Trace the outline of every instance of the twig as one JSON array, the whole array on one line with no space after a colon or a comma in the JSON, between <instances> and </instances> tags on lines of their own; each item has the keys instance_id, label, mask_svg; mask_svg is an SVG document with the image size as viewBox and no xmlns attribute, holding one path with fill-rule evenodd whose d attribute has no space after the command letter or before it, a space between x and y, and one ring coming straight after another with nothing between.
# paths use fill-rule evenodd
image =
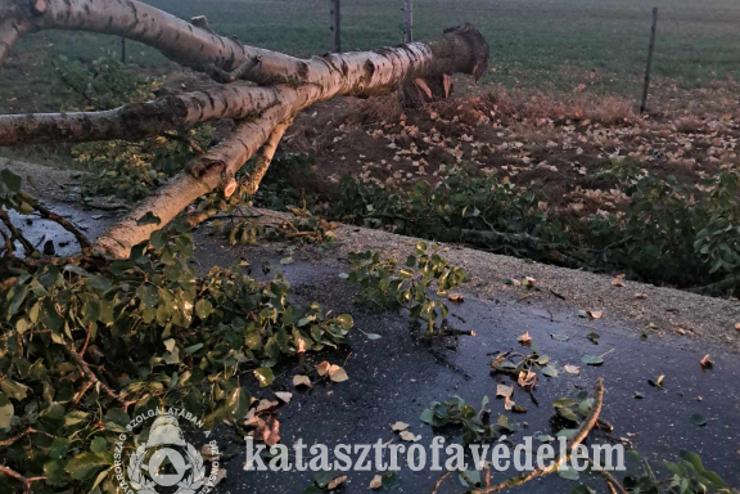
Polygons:
<instances>
[{"instance_id":1,"label":"twig","mask_svg":"<svg viewBox=\"0 0 740 494\"><path fill-rule=\"evenodd\" d=\"M104 391L108 396L117 401L126 409L136 401L125 400L125 398L99 379L89 365L78 352L66 346L64 347L68 354L77 364L87 379Z\"/></svg>"},{"instance_id":2,"label":"twig","mask_svg":"<svg viewBox=\"0 0 740 494\"><path fill-rule=\"evenodd\" d=\"M452 471L447 471L439 477L439 478L435 483L434 487L431 493L432 494L438 494L438 492L441 487L444 483L454 472Z\"/></svg>"},{"instance_id":3,"label":"twig","mask_svg":"<svg viewBox=\"0 0 740 494\"><path fill-rule=\"evenodd\" d=\"M48 209L40 204L37 203L32 205L42 218L55 222L74 236L82 249L87 249L91 247L91 243L83 233L71 222L62 216Z\"/></svg>"},{"instance_id":4,"label":"twig","mask_svg":"<svg viewBox=\"0 0 740 494\"><path fill-rule=\"evenodd\" d=\"M510 488L520 486L532 480L549 475L556 472L565 464L570 460L574 449L584 441L596 424L603 407L605 393L605 389L603 379L599 378L596 383L596 396L595 401L590 413L568 445L568 450L566 454L544 469L537 468L527 474L512 478L493 486L483 488L472 491L475 494L489 494L506 490Z\"/></svg>"},{"instance_id":5,"label":"twig","mask_svg":"<svg viewBox=\"0 0 740 494\"><path fill-rule=\"evenodd\" d=\"M33 482L46 480L48 478L44 476L27 477L8 467L4 465L0 465L0 473L4 474L19 481L23 483L24 487L24 493L29 494L31 491L31 485Z\"/></svg>"},{"instance_id":6,"label":"twig","mask_svg":"<svg viewBox=\"0 0 740 494\"><path fill-rule=\"evenodd\" d=\"M11 238L15 239L21 242L27 255L32 255L36 250L32 244L16 227L10 219L7 212L4 208L0 208L0 221L2 221L10 232Z\"/></svg>"},{"instance_id":7,"label":"twig","mask_svg":"<svg viewBox=\"0 0 740 494\"><path fill-rule=\"evenodd\" d=\"M49 437L53 437L54 436L43 431L40 431L31 427L29 427L22 432L21 432L7 439L0 440L0 447L7 447L13 444L24 437L31 434L37 433L45 435Z\"/></svg>"},{"instance_id":8,"label":"twig","mask_svg":"<svg viewBox=\"0 0 740 494\"><path fill-rule=\"evenodd\" d=\"M622 485L610 472L601 469L600 473L604 478L609 488L611 493L616 494L627 494L626 489Z\"/></svg>"}]
</instances>

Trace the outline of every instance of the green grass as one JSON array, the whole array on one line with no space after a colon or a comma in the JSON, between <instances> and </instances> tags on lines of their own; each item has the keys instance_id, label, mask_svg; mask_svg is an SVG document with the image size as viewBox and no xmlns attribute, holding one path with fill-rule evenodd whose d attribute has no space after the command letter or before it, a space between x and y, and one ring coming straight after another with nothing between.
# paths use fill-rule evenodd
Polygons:
<instances>
[{"instance_id":1,"label":"green grass","mask_svg":"<svg viewBox=\"0 0 740 494\"><path fill-rule=\"evenodd\" d=\"M433 37L446 27L468 21L479 27L492 47L492 70L485 79L505 84L546 89L570 89L583 80L593 70L598 75L591 89L632 94L638 92L646 58L652 4L660 9L654 68L655 76L675 79L682 87L703 87L716 80L740 79L740 3L736 0L655 0L648 2L633 0L479 0L416 0L416 33L418 38ZM303 56L325 52L330 42L328 0L150 0L152 4L185 18L205 13L216 32L235 36L248 43ZM343 0L343 43L346 50L369 49L401 41L401 0ZM20 43L19 52L34 55L37 67L25 68L26 83L38 88L41 100L53 95L43 88L44 53L63 53L71 57L93 58L104 53L118 53L119 40L113 37L59 33L42 33ZM132 42L128 47L132 62L150 66L162 64L163 58ZM8 75L0 68L0 92L22 81L14 70Z\"/></svg>"}]
</instances>

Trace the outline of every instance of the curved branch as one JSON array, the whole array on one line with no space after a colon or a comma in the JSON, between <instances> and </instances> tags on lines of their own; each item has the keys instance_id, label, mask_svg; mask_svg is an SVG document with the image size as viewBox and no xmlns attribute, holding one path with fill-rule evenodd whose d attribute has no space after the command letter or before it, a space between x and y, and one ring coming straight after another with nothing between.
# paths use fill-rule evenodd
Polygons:
<instances>
[{"instance_id":1,"label":"curved branch","mask_svg":"<svg viewBox=\"0 0 740 494\"><path fill-rule=\"evenodd\" d=\"M288 128L294 120L290 119L279 124L274 128L269 138L261 150L255 166L251 171L249 175L243 179L242 184L245 188L248 194L253 195L257 192L258 188L268 169L273 159L278 146Z\"/></svg>"},{"instance_id":2,"label":"curved branch","mask_svg":"<svg viewBox=\"0 0 740 494\"><path fill-rule=\"evenodd\" d=\"M599 378L596 383L596 395L594 404L588 416L582 424L575 435L568 443L567 453L559 458L547 467L543 469L538 468L533 470L527 474L509 479L498 484L474 490L474 494L490 494L503 491L511 488L520 486L532 480L549 475L556 472L569 461L575 448L583 442L587 437L596 424L603 408L605 393L605 388L603 379Z\"/></svg>"}]
</instances>

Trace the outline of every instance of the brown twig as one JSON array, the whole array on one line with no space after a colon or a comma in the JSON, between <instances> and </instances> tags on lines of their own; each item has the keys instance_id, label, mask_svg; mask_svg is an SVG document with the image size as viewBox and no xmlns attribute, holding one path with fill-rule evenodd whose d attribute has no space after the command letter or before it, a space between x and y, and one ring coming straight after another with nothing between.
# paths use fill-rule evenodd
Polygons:
<instances>
[{"instance_id":1,"label":"brown twig","mask_svg":"<svg viewBox=\"0 0 740 494\"><path fill-rule=\"evenodd\" d=\"M7 447L13 444L24 437L31 434L37 433L45 435L49 437L53 437L52 435L43 431L40 431L29 426L28 428L12 437L0 441L0 447Z\"/></svg>"},{"instance_id":2,"label":"brown twig","mask_svg":"<svg viewBox=\"0 0 740 494\"><path fill-rule=\"evenodd\" d=\"M77 351L66 346L65 349L68 354L80 368L85 377L96 386L106 393L108 396L117 401L126 409L136 401L127 400L120 394L111 388L97 377L95 373L89 365Z\"/></svg>"},{"instance_id":3,"label":"brown twig","mask_svg":"<svg viewBox=\"0 0 740 494\"><path fill-rule=\"evenodd\" d=\"M8 467L4 465L0 465L0 473L4 474L19 481L23 483L24 487L24 493L29 494L31 491L31 485L33 482L46 480L48 478L44 476L27 477Z\"/></svg>"},{"instance_id":4,"label":"brown twig","mask_svg":"<svg viewBox=\"0 0 740 494\"><path fill-rule=\"evenodd\" d=\"M70 221L58 214L37 203L32 206L42 218L52 221L58 224L73 235L82 249L87 249L91 247L91 243L83 233Z\"/></svg>"},{"instance_id":5,"label":"brown twig","mask_svg":"<svg viewBox=\"0 0 740 494\"><path fill-rule=\"evenodd\" d=\"M7 212L4 208L0 208L0 219L9 231L12 239L18 240L22 245L27 255L31 255L37 251L33 245L16 227L10 219Z\"/></svg>"},{"instance_id":6,"label":"brown twig","mask_svg":"<svg viewBox=\"0 0 740 494\"><path fill-rule=\"evenodd\" d=\"M511 488L520 486L532 480L549 475L556 472L565 464L570 460L574 449L584 441L596 424L603 407L605 393L605 389L603 379L599 378L596 383L596 396L594 404L589 415L583 423L576 434L569 442L567 453L559 458L549 466L543 469L538 468L533 470L527 474L512 478L498 484L473 491L474 494L489 494L506 490Z\"/></svg>"},{"instance_id":7,"label":"brown twig","mask_svg":"<svg viewBox=\"0 0 740 494\"><path fill-rule=\"evenodd\" d=\"M444 483L454 472L452 471L447 471L439 477L439 478L435 483L434 487L431 493L432 494L438 494L438 492L441 487Z\"/></svg>"},{"instance_id":8,"label":"brown twig","mask_svg":"<svg viewBox=\"0 0 740 494\"><path fill-rule=\"evenodd\" d=\"M616 477L615 477L609 472L601 469L600 473L604 478L611 493L616 494L627 494L626 490Z\"/></svg>"}]
</instances>

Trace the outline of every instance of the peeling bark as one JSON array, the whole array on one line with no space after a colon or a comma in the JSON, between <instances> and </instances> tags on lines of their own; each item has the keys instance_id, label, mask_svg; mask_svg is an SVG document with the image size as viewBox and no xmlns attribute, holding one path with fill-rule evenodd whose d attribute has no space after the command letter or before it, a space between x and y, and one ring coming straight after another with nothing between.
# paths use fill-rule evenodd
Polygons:
<instances>
[{"instance_id":1,"label":"peeling bark","mask_svg":"<svg viewBox=\"0 0 740 494\"><path fill-rule=\"evenodd\" d=\"M469 25L448 29L439 39L426 43L418 42L366 52L352 52L302 59L246 45L212 32L204 19L197 19L195 25L135 0L0 0L0 63L20 36L28 32L49 29L77 30L119 35L150 45L178 63L208 74L221 85L202 91L182 94L97 112L55 113L0 116L0 145L61 141L70 142L117 139L134 140L172 130L188 128L205 121L232 119L238 124L228 137L189 164L186 171L179 174L98 239L95 245L97 251L115 257L127 257L131 248L171 221L199 197L220 187L227 196L234 190L236 172L262 148L257 164L243 183L252 191L256 191L268 168L279 142L298 112L315 103L344 95L367 96L389 92L401 87L413 88L427 100L448 96L451 88L449 74L466 73L478 78L485 72L488 59L488 46L479 32ZM158 225L139 221L150 211L161 220Z\"/></svg>"}]
</instances>

